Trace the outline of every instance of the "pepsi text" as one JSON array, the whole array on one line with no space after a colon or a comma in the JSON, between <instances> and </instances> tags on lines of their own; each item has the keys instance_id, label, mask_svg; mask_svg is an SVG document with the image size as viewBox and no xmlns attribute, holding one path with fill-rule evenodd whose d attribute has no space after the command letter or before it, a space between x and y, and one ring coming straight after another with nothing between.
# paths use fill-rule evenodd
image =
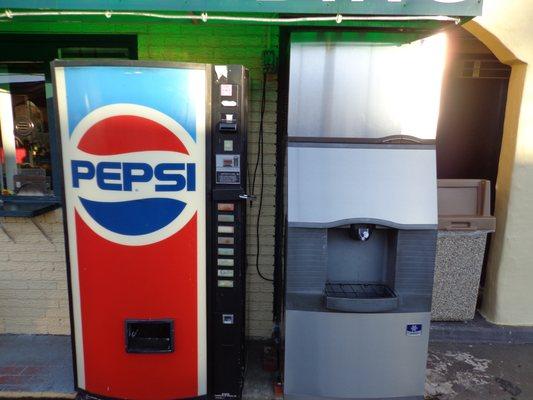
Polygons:
<instances>
[{"instance_id":1,"label":"pepsi text","mask_svg":"<svg viewBox=\"0 0 533 400\"><path fill-rule=\"evenodd\" d=\"M96 178L97 185L101 190L120 191L129 192L134 191L137 185L149 184L155 177L154 192L176 192L184 190L189 191L196 191L196 165L193 163L161 163L153 167L149 164L141 162L114 162L102 161L95 164L87 160L71 160L72 179L74 188L79 188L81 180L85 180L89 181Z\"/></svg>"}]
</instances>

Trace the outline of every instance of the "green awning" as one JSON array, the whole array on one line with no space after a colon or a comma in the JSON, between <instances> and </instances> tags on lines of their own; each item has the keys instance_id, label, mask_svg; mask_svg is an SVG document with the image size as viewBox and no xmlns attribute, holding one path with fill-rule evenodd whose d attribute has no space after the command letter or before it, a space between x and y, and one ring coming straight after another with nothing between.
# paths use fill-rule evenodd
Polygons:
<instances>
[{"instance_id":1,"label":"green awning","mask_svg":"<svg viewBox=\"0 0 533 400\"><path fill-rule=\"evenodd\" d=\"M482 7L482 0L278 0L274 1L270 0L23 0L0 0L0 9L24 10L37 9L44 11L49 10L94 10L184 12L227 13L259 13L292 14L356 15L437 16L472 17L481 15Z\"/></svg>"}]
</instances>

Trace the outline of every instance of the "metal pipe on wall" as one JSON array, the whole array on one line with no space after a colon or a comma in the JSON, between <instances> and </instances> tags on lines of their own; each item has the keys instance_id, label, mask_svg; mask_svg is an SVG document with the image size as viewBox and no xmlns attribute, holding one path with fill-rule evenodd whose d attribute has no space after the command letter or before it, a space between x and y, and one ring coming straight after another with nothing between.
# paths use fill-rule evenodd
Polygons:
<instances>
[{"instance_id":1,"label":"metal pipe on wall","mask_svg":"<svg viewBox=\"0 0 533 400\"><path fill-rule=\"evenodd\" d=\"M14 124L12 107L11 94L8 90L0 88L0 126L2 142L2 146L4 154L6 181L6 189L13 191L14 189L14 176L17 172L16 153L16 148L14 132Z\"/></svg>"}]
</instances>

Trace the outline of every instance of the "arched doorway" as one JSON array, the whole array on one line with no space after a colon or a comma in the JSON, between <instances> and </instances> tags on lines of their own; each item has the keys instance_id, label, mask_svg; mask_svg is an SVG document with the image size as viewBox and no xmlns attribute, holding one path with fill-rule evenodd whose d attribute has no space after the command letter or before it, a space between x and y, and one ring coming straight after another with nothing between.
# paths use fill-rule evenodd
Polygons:
<instances>
[{"instance_id":1,"label":"arched doorway","mask_svg":"<svg viewBox=\"0 0 533 400\"><path fill-rule=\"evenodd\" d=\"M497 229L492 239L488 260L485 290L481 312L490 321L498 324L519 325L533 325L533 313L529 308L531 292L528 281L533 277L533 272L528 271L528 230L527 223L531 218L531 211L526 203L527 193L523 193L521 186L533 173L531 163L527 163L527 154L520 150L520 140L524 140L525 130L528 125L522 107L526 104L527 93L526 80L527 64L516 56L512 49L504 45L503 36L507 39L511 36L520 35L520 27L503 31L500 25L496 26L490 14L487 19L475 20L465 24L465 28L487 46L501 62L511 66L512 70L510 77L496 188L495 214L497 219ZM522 9L514 7L505 11L519 20L518 12L527 13L528 6L522 5ZM489 2L489 10L493 13L498 10L498 5ZM517 43L528 41L528 36L524 35ZM500 31L501 37L490 31L492 24L495 32ZM524 167L521 171L516 171L520 164ZM506 7L500 4L501 10ZM515 179L518 172L519 180Z\"/></svg>"}]
</instances>

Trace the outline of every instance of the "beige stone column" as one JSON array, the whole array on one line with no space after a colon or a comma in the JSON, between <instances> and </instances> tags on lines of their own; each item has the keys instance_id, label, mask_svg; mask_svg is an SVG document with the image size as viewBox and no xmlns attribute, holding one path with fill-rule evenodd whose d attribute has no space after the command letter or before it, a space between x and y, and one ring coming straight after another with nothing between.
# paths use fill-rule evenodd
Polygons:
<instances>
[{"instance_id":1,"label":"beige stone column","mask_svg":"<svg viewBox=\"0 0 533 400\"><path fill-rule=\"evenodd\" d=\"M497 324L516 325L533 325L533 71L531 67L533 61L533 2L529 0L484 0L483 15L466 24L466 28L488 46L501 61L512 66L501 153L496 190L496 207L497 229L493 237L488 264L487 277L481 313L489 320Z\"/></svg>"}]
</instances>

